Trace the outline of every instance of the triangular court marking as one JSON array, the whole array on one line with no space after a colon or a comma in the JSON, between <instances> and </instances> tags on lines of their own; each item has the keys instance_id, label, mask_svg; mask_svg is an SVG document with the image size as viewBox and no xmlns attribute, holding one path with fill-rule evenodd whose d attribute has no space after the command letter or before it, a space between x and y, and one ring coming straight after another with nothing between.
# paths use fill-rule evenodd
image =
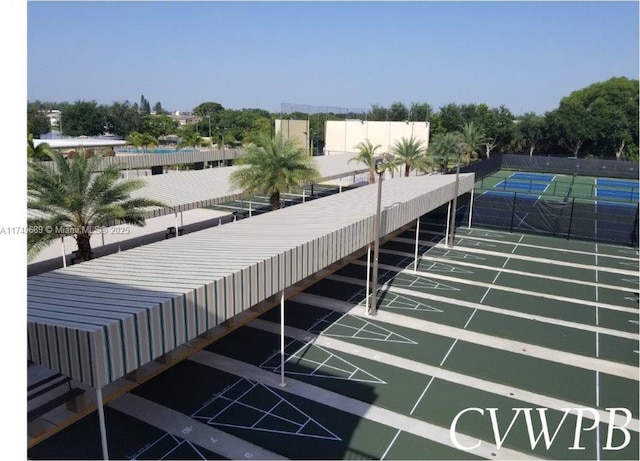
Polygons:
<instances>
[{"instance_id":1,"label":"triangular court marking","mask_svg":"<svg viewBox=\"0 0 640 461\"><path fill-rule=\"evenodd\" d=\"M199 449L189 441L181 439L169 433L165 433L165 434L143 448L133 455L127 457L127 459L136 460L141 458L146 459L154 459L163 460L170 456L173 452L186 446L187 448L192 454L188 459L196 459L205 460L209 459L205 455L201 453ZM184 456L183 452L180 456Z\"/></svg>"},{"instance_id":2,"label":"triangular court marking","mask_svg":"<svg viewBox=\"0 0 640 461\"><path fill-rule=\"evenodd\" d=\"M359 317L347 314L341 314L336 312L332 312L320 319L306 331L324 336L334 337L398 343L411 344L417 344L417 342L389 330Z\"/></svg>"},{"instance_id":3,"label":"triangular court marking","mask_svg":"<svg viewBox=\"0 0 640 461\"><path fill-rule=\"evenodd\" d=\"M457 241L457 243L463 246L470 247L489 247L494 248L497 246L495 245L490 243L479 241L471 240L467 238L462 238Z\"/></svg>"},{"instance_id":4,"label":"triangular court marking","mask_svg":"<svg viewBox=\"0 0 640 461\"><path fill-rule=\"evenodd\" d=\"M190 416L212 426L231 427L264 432L338 441L342 439L293 404L265 385L242 378L232 385L229 386L209 400L199 409Z\"/></svg>"},{"instance_id":5,"label":"triangular court marking","mask_svg":"<svg viewBox=\"0 0 640 461\"><path fill-rule=\"evenodd\" d=\"M433 249L430 251L430 255L434 255L439 256L444 258L464 260L480 260L484 261L486 258L468 253L465 253L453 250L448 250L440 248L441 249Z\"/></svg>"},{"instance_id":6,"label":"triangular court marking","mask_svg":"<svg viewBox=\"0 0 640 461\"><path fill-rule=\"evenodd\" d=\"M386 382L335 354L319 345L312 344L311 342L305 343L293 354L286 353L286 349L293 343L300 343L300 341L294 340L285 347L285 375L311 376L319 378L365 382L379 384L386 384ZM280 351L276 352L263 362L259 367L280 374L281 366Z\"/></svg>"},{"instance_id":7,"label":"triangular court marking","mask_svg":"<svg viewBox=\"0 0 640 461\"><path fill-rule=\"evenodd\" d=\"M437 313L442 313L443 311L430 305L424 303L418 300L409 298L403 295L387 292L383 298L379 302L379 306L388 309L410 310L419 311L425 311ZM364 306L364 301L359 304Z\"/></svg>"},{"instance_id":8,"label":"triangular court marking","mask_svg":"<svg viewBox=\"0 0 640 461\"><path fill-rule=\"evenodd\" d=\"M473 274L475 273L470 270L464 269L451 265L443 263L438 262L434 262L431 266L426 269L426 271L439 272L450 273ZM412 268L414 264L410 264L407 268Z\"/></svg>"},{"instance_id":9,"label":"triangular court marking","mask_svg":"<svg viewBox=\"0 0 640 461\"><path fill-rule=\"evenodd\" d=\"M443 283L439 281L420 276L414 276L404 272L401 277L396 277L393 281L392 285L395 287L416 288L451 291L460 291L460 289Z\"/></svg>"},{"instance_id":10,"label":"triangular court marking","mask_svg":"<svg viewBox=\"0 0 640 461\"><path fill-rule=\"evenodd\" d=\"M638 284L639 281L636 279L622 279L622 281L629 283Z\"/></svg>"}]
</instances>

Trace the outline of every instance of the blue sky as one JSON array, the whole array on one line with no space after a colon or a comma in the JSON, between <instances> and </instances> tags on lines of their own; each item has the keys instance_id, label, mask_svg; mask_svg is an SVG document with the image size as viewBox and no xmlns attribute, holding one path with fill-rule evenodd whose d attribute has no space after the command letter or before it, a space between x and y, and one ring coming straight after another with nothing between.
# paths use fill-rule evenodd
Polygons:
<instances>
[{"instance_id":1,"label":"blue sky","mask_svg":"<svg viewBox=\"0 0 640 461\"><path fill-rule=\"evenodd\" d=\"M255 107L277 112L284 103L366 109L371 104L427 102L436 109L447 103L485 103L494 108L503 104L516 114L531 111L541 114L556 107L561 97L590 84L616 76L638 78L639 61L638 2L194 2L27 2L27 100L53 101L95 100L105 104L126 100L138 102L142 93L152 105L160 101L165 109L188 111L202 102L215 101L231 109Z\"/></svg>"}]
</instances>

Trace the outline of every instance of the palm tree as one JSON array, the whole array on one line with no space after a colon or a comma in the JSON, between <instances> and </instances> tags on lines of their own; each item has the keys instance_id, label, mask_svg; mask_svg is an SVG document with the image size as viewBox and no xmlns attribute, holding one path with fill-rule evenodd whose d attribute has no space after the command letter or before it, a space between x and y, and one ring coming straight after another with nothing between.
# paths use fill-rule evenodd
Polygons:
<instances>
[{"instance_id":1,"label":"palm tree","mask_svg":"<svg viewBox=\"0 0 640 461\"><path fill-rule=\"evenodd\" d=\"M290 192L321 177L312 157L309 156L307 150L299 145L295 138L283 139L281 135L271 137L263 134L258 137L255 145L251 144L247 146L245 154L234 162L244 167L233 172L230 177L232 186L242 188L247 195L267 194L273 211L280 207L280 192Z\"/></svg>"},{"instance_id":2,"label":"palm tree","mask_svg":"<svg viewBox=\"0 0 640 461\"><path fill-rule=\"evenodd\" d=\"M158 140L150 134L146 133L132 132L128 137L127 141L136 148L141 148L143 153L149 146L158 146Z\"/></svg>"},{"instance_id":3,"label":"palm tree","mask_svg":"<svg viewBox=\"0 0 640 461\"><path fill-rule=\"evenodd\" d=\"M446 133L439 133L435 135L431 142L427 152L432 159L440 164L440 168L442 172L445 172L450 163L455 163L458 167L463 155L464 142L462 136L459 132L448 132Z\"/></svg>"},{"instance_id":4,"label":"palm tree","mask_svg":"<svg viewBox=\"0 0 640 461\"><path fill-rule=\"evenodd\" d=\"M60 152L51 152L49 156L53 162L52 169L38 162L28 162L27 190L28 208L37 212L38 217L28 219L29 229L39 229L43 231L30 233L27 238L28 256L30 260L54 240L71 234L76 240L80 259L84 261L92 258L90 239L92 232L117 221L138 226L145 226L145 207L165 205L159 202L142 198L130 198L130 193L145 185L142 179L119 180L120 170L117 166L110 166L99 172L100 156L88 157L85 153L81 153L72 161L65 159Z\"/></svg>"},{"instance_id":5,"label":"palm tree","mask_svg":"<svg viewBox=\"0 0 640 461\"><path fill-rule=\"evenodd\" d=\"M181 142L177 144L176 149L180 149L184 147L191 147L195 148L199 147L202 143L204 139L200 134L195 131L189 131L183 135Z\"/></svg>"},{"instance_id":6,"label":"palm tree","mask_svg":"<svg viewBox=\"0 0 640 461\"><path fill-rule=\"evenodd\" d=\"M409 139L402 137L400 141L395 141L391 151L395 157L395 161L399 164L404 164L404 177L409 176L411 169L426 170L428 166L426 162L425 148L423 146L423 142L416 139L413 136Z\"/></svg>"},{"instance_id":7,"label":"palm tree","mask_svg":"<svg viewBox=\"0 0 640 461\"><path fill-rule=\"evenodd\" d=\"M50 160L48 153L51 152L51 148L48 143L40 143L36 146L33 139L33 134L28 134L27 158L30 160L45 161Z\"/></svg>"},{"instance_id":8,"label":"palm tree","mask_svg":"<svg viewBox=\"0 0 640 461\"><path fill-rule=\"evenodd\" d=\"M460 165L466 143L464 143L463 136L458 132L448 132L443 134L441 133L434 137L429 148L430 153L434 160L439 162L443 171L445 170L450 162L455 162L456 168L456 176L452 211L452 219L455 219L457 207L457 199L459 188L459 175ZM448 246L453 247L454 226L450 224L450 234L447 238Z\"/></svg>"},{"instance_id":9,"label":"palm tree","mask_svg":"<svg viewBox=\"0 0 640 461\"><path fill-rule=\"evenodd\" d=\"M351 163L353 161L357 161L362 163L366 165L369 170L369 183L375 183L375 172L376 150L382 146L380 145L373 146L369 139L367 139L359 143L354 147L359 151L357 155L349 160L348 163Z\"/></svg>"},{"instance_id":10,"label":"palm tree","mask_svg":"<svg viewBox=\"0 0 640 461\"><path fill-rule=\"evenodd\" d=\"M461 130L461 135L465 145L463 150L465 157L465 163L469 164L472 158L477 158L480 149L488 140L480 127L474 124L474 122L470 122L462 125Z\"/></svg>"}]
</instances>

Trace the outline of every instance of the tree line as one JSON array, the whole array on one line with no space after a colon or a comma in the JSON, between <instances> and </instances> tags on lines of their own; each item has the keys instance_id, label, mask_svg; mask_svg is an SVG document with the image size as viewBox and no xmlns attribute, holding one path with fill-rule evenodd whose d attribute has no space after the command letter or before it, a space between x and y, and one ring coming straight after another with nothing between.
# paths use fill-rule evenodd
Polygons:
<instances>
[{"instance_id":1,"label":"tree line","mask_svg":"<svg viewBox=\"0 0 640 461\"><path fill-rule=\"evenodd\" d=\"M217 102L203 102L193 109L192 113L200 118L197 122L181 126L157 102L152 111L148 101L142 95L140 103L118 102L108 105L100 105L94 101L78 101L74 103L45 103L38 101L28 103L28 132L36 138L51 129L45 110L54 108L61 111L61 133L70 136L93 136L109 133L125 138L135 134L154 139L168 135L177 135L194 145L206 137L219 144L239 145L253 143L263 135L273 135L274 119L300 119L309 121L311 149L315 153L321 153L325 143L325 121L356 118L378 121L424 121L430 123L431 136L462 130L463 125L472 123L483 140L482 155L488 157L494 152L517 153L532 155L555 155L638 160L639 132L639 91L638 80L616 77L575 91L560 100L558 107L541 115L531 112L515 115L505 106L491 107L483 103L458 104L449 103L436 110L427 102L414 102L407 106L401 102L394 102L388 108L375 103L366 113L315 113L293 112L286 114L255 108L236 110L225 108Z\"/></svg>"}]
</instances>

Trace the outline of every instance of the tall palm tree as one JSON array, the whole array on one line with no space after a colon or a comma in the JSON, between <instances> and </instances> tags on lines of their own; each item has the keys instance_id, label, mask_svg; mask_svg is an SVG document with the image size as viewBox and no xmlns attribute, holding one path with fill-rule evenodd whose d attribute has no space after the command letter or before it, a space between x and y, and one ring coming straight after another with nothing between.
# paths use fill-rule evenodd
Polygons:
<instances>
[{"instance_id":1,"label":"tall palm tree","mask_svg":"<svg viewBox=\"0 0 640 461\"><path fill-rule=\"evenodd\" d=\"M466 145L460 132L448 132L436 135L432 141L429 150L433 159L439 162L444 173L450 162L455 162L456 168L456 175L453 202L453 208L452 219L455 220L457 205L457 199L459 188L459 176L460 164L462 160L465 146ZM447 238L448 246L453 247L454 226L450 224L450 234Z\"/></svg>"},{"instance_id":2,"label":"tall palm tree","mask_svg":"<svg viewBox=\"0 0 640 461\"><path fill-rule=\"evenodd\" d=\"M204 139L200 134L195 131L191 131L184 134L181 142L177 144L176 149L180 149L184 147L191 147L195 148L200 147Z\"/></svg>"},{"instance_id":3,"label":"tall palm tree","mask_svg":"<svg viewBox=\"0 0 640 461\"><path fill-rule=\"evenodd\" d=\"M46 161L50 160L48 153L51 152L51 148L48 143L40 143L36 146L34 142L33 135L29 133L27 141L27 156L28 160Z\"/></svg>"},{"instance_id":4,"label":"tall palm tree","mask_svg":"<svg viewBox=\"0 0 640 461\"><path fill-rule=\"evenodd\" d=\"M28 208L37 212L38 217L28 219L28 228L42 230L28 234L27 240L29 260L57 238L72 235L76 241L80 258L84 261L92 259L92 251L90 241L91 233L116 221L139 226L145 226L145 207L165 206L159 202L142 198L130 198L130 193L145 185L142 179L119 180L120 172L119 167L111 166L99 171L100 156L90 157L81 152L74 160L67 160L58 152L51 152L49 156L53 162L52 169L38 162L28 162L27 185Z\"/></svg>"},{"instance_id":5,"label":"tall palm tree","mask_svg":"<svg viewBox=\"0 0 640 461\"><path fill-rule=\"evenodd\" d=\"M430 143L427 153L435 162L439 163L441 171L445 172L449 165L449 164L454 163L459 166L459 164L462 160L464 143L461 133L457 132L437 133Z\"/></svg>"},{"instance_id":6,"label":"tall palm tree","mask_svg":"<svg viewBox=\"0 0 640 461\"><path fill-rule=\"evenodd\" d=\"M272 210L280 208L280 192L291 192L307 183L320 179L320 174L313 159L304 147L300 147L297 140L293 138L284 140L281 135L271 137L263 134L258 137L255 144L251 144L247 146L245 154L234 162L242 167L230 175L230 181L233 186L243 189L245 193L253 195L258 194L268 194Z\"/></svg>"},{"instance_id":7,"label":"tall palm tree","mask_svg":"<svg viewBox=\"0 0 640 461\"><path fill-rule=\"evenodd\" d=\"M426 163L427 158L425 154L425 149L423 146L423 142L418 140L412 136L412 137L408 139L403 136L400 141L395 141L392 148L392 153L394 154L396 163L404 165L404 176L409 176L411 169L426 170L428 166Z\"/></svg>"},{"instance_id":8,"label":"tall palm tree","mask_svg":"<svg viewBox=\"0 0 640 461\"><path fill-rule=\"evenodd\" d=\"M473 122L462 124L461 133L462 139L465 145L463 149L466 164L469 164L471 160L477 158L481 148L488 140L481 128Z\"/></svg>"},{"instance_id":9,"label":"tall palm tree","mask_svg":"<svg viewBox=\"0 0 640 461\"><path fill-rule=\"evenodd\" d=\"M368 138L366 140L359 143L355 146L359 151L357 155L349 160L348 163L351 163L353 161L357 161L362 163L366 165L369 170L369 183L375 183L375 172L376 150L382 146L378 144L374 147Z\"/></svg>"}]
</instances>

